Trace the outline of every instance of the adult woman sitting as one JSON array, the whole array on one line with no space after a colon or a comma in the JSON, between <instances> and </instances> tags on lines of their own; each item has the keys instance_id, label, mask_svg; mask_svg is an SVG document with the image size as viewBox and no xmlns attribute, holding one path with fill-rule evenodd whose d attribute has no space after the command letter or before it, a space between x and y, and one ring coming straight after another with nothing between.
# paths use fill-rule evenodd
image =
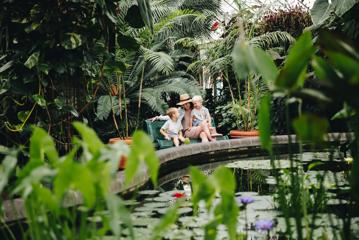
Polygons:
<instances>
[{"instance_id":1,"label":"adult woman sitting","mask_svg":"<svg viewBox=\"0 0 359 240\"><path fill-rule=\"evenodd\" d=\"M203 123L198 126L189 127L192 120L191 113L191 112L193 108L192 100L188 94L183 94L181 95L180 96L180 100L178 104L176 104L180 107L178 109L180 114L179 118L182 124L184 136L190 138L201 138L201 141L204 142L212 141L213 139L211 136L210 131L207 124ZM152 120L168 120L169 116L157 116L151 119Z\"/></svg>"}]
</instances>

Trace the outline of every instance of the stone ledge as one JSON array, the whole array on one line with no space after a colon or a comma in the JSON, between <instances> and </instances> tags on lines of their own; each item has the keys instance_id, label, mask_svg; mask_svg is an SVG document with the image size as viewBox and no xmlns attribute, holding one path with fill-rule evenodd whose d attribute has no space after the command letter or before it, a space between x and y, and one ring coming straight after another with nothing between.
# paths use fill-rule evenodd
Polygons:
<instances>
[{"instance_id":1,"label":"stone ledge","mask_svg":"<svg viewBox=\"0 0 359 240\"><path fill-rule=\"evenodd\" d=\"M201 154L212 154L225 151L238 153L251 147L260 149L260 141L259 137L248 137L248 138L225 140L215 142L191 144L189 145L184 145L177 148L170 148L156 151L156 153L161 165L191 156L195 156ZM121 193L128 192L137 187L142 186L148 182L149 176L144 168L141 168L142 174L137 175L132 182L132 183L127 186L124 185L124 171L117 172L117 178L111 184L110 191L114 193ZM20 199L16 199L12 200L7 200L3 202L4 210L4 218L5 222L12 221L25 218L25 211L23 207L24 202ZM353 137L353 134L349 133L332 133L325 136L325 141L330 142L344 142ZM67 206L73 206L81 204L83 200L81 196L78 192L72 191L66 198L64 205ZM272 136L273 145L284 145L288 144L288 135L278 135L276 136ZM297 139L295 135L290 135L292 143L298 143Z\"/></svg>"}]
</instances>

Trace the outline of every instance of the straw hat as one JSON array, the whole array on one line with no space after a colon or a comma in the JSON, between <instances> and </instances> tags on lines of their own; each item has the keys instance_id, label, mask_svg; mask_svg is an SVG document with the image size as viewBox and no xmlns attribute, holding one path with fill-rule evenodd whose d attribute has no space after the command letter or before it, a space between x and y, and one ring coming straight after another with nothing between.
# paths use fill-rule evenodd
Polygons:
<instances>
[{"instance_id":1,"label":"straw hat","mask_svg":"<svg viewBox=\"0 0 359 240\"><path fill-rule=\"evenodd\" d=\"M180 102L176 104L178 105L182 105L189 102L192 102L192 100L188 94L181 94L180 97Z\"/></svg>"}]
</instances>

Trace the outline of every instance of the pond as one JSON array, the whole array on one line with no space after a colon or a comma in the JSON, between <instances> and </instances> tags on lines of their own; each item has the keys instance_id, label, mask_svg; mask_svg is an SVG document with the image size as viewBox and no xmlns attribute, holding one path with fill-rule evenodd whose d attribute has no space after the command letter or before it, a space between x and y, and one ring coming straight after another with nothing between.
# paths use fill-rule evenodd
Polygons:
<instances>
[{"instance_id":1,"label":"pond","mask_svg":"<svg viewBox=\"0 0 359 240\"><path fill-rule=\"evenodd\" d=\"M210 175L218 165L223 165L232 170L237 182L236 199L240 209L238 220L237 232L247 232L249 239L266 239L268 232L258 230L258 225L264 220L275 227L269 233L276 240L285 230L285 220L278 210L276 198L277 184L274 176L277 172L285 181L289 176L290 162L287 155L281 155L276 158L276 166L274 171L269 160L264 157L259 157L233 160L202 165L198 167L207 175ZM178 210L179 218L176 224L172 225L165 235L165 239L204 239L204 228L211 216L202 203L200 207L198 216L194 216L191 199L192 188L187 168L163 176L159 179L160 185L158 189L146 189L135 193L135 198L126 202L131 206L133 221L136 229L134 234L140 239L144 239L149 235L161 216L165 214L167 210L177 202L181 206ZM314 229L314 238L326 236L326 239L341 239L340 230L343 223L341 218L349 214L347 209L348 201L347 191L349 187L347 171L351 167L341 159L340 153L334 153L331 158L328 152L307 152L293 156L296 168L300 168L303 178L305 189L312 194L316 193L321 182L325 189L322 204L314 207L321 208L316 215L315 226L306 226ZM351 226L355 235L359 238L359 215L356 211L352 216ZM219 226L217 239L228 239L227 232L225 226ZM218 196L213 203L215 205L220 201ZM312 217L310 211L307 217ZM326 176L322 180L319 176ZM297 206L292 206L294 211Z\"/></svg>"}]
</instances>

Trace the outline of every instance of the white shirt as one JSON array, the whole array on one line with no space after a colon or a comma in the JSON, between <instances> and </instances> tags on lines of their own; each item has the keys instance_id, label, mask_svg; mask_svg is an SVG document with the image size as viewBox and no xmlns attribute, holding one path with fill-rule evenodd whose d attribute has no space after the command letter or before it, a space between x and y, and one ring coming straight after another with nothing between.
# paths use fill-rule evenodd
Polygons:
<instances>
[{"instance_id":1,"label":"white shirt","mask_svg":"<svg viewBox=\"0 0 359 240\"><path fill-rule=\"evenodd\" d=\"M167 120L163 126L160 128L167 132L170 136L175 136L179 134L179 132L183 129L182 127L181 120L179 117L177 121L173 121L172 119Z\"/></svg>"}]
</instances>

